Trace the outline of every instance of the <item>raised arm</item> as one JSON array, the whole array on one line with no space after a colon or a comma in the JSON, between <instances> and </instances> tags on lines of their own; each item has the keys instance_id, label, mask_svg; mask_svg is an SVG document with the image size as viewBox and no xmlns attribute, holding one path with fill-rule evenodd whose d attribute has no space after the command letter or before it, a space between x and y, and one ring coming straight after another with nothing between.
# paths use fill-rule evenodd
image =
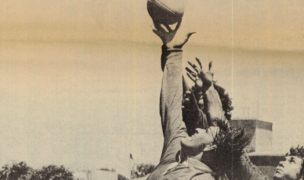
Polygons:
<instances>
[{"instance_id":1,"label":"raised arm","mask_svg":"<svg viewBox=\"0 0 304 180\"><path fill-rule=\"evenodd\" d=\"M178 22L177 26L173 29L167 25L163 25L163 26L156 21L154 21L154 25L156 29L152 31L161 39L163 43L162 48L161 63L161 67L163 71L162 87L161 91L160 100L160 111L163 134L164 134L164 141L162 153L160 163L156 168L152 174L148 178L148 180L160 179L165 171L171 163L176 163L176 157L178 153L181 149L181 139L185 138L187 134L185 125L183 121L182 112L183 89L182 66L182 47L188 40L193 33L187 33L186 36L182 36L176 31L179 29L181 22Z\"/></svg>"},{"instance_id":2,"label":"raised arm","mask_svg":"<svg viewBox=\"0 0 304 180\"><path fill-rule=\"evenodd\" d=\"M232 103L231 105L231 100L225 89L217 85L213 80L213 73L211 70L212 62L209 63L209 71L204 72L200 60L196 58L196 63L187 62L191 68L186 67L188 77L195 83L194 87L192 88L192 92L196 100L198 108L207 116L207 126L216 126L218 121L226 121L227 124L231 118L230 111L233 110ZM205 126L200 128L206 128Z\"/></svg>"},{"instance_id":3,"label":"raised arm","mask_svg":"<svg viewBox=\"0 0 304 180\"><path fill-rule=\"evenodd\" d=\"M162 160L174 160L176 154L180 149L180 138L186 137L186 128L182 116L183 83L182 78L182 47L188 40L193 33L189 33L183 38L178 37L174 37L179 27L181 22L179 22L174 30L170 28L164 29L161 25L156 22L154 22L156 29L152 31L158 36L159 36L163 43L162 50L161 61L161 65L163 72L163 76L161 93L160 100L160 112L164 137L164 143L162 155Z\"/></svg>"}]
</instances>

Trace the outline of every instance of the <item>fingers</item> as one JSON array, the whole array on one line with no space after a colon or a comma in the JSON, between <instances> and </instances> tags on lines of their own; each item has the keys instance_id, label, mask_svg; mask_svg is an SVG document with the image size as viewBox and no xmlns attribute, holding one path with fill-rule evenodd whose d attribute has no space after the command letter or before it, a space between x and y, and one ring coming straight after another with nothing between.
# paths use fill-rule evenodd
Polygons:
<instances>
[{"instance_id":1,"label":"fingers","mask_svg":"<svg viewBox=\"0 0 304 180\"><path fill-rule=\"evenodd\" d=\"M168 31L167 31L160 25L162 24L156 21L153 21L153 23L157 31L163 34L166 33L168 33ZM168 28L169 27L171 29L168 25L168 27L166 26Z\"/></svg>"},{"instance_id":2,"label":"fingers","mask_svg":"<svg viewBox=\"0 0 304 180\"><path fill-rule=\"evenodd\" d=\"M174 30L175 31L177 31L179 28L182 21L183 20L179 21L177 25Z\"/></svg>"},{"instance_id":3,"label":"fingers","mask_svg":"<svg viewBox=\"0 0 304 180\"><path fill-rule=\"evenodd\" d=\"M195 58L199 65L201 69L203 69L200 61L198 58Z\"/></svg>"},{"instance_id":4,"label":"fingers","mask_svg":"<svg viewBox=\"0 0 304 180\"><path fill-rule=\"evenodd\" d=\"M168 33L159 23L155 22L154 23L156 29L153 29L153 32L162 40L163 44L166 44L167 42L167 35Z\"/></svg>"},{"instance_id":5,"label":"fingers","mask_svg":"<svg viewBox=\"0 0 304 180\"><path fill-rule=\"evenodd\" d=\"M188 73L187 72L187 76L195 83L195 79Z\"/></svg>"},{"instance_id":6,"label":"fingers","mask_svg":"<svg viewBox=\"0 0 304 180\"><path fill-rule=\"evenodd\" d=\"M189 73L194 77L198 76L195 74L197 73L195 73L190 69L187 67L186 68L187 72Z\"/></svg>"},{"instance_id":7,"label":"fingers","mask_svg":"<svg viewBox=\"0 0 304 180\"><path fill-rule=\"evenodd\" d=\"M184 41L180 44L173 46L175 48L181 48L187 43L189 39L192 35L193 34L195 34L195 32L190 32L192 33L188 33L185 38Z\"/></svg>"},{"instance_id":8,"label":"fingers","mask_svg":"<svg viewBox=\"0 0 304 180\"><path fill-rule=\"evenodd\" d=\"M192 35L196 33L197 32L190 32L192 33L188 33L186 37L185 44L187 42Z\"/></svg>"},{"instance_id":9,"label":"fingers","mask_svg":"<svg viewBox=\"0 0 304 180\"><path fill-rule=\"evenodd\" d=\"M191 32L193 33L188 33L185 40L184 41L181 45L182 46L186 43L187 43L189 39L192 35L193 34L195 34L195 32Z\"/></svg>"},{"instance_id":10,"label":"fingers","mask_svg":"<svg viewBox=\"0 0 304 180\"><path fill-rule=\"evenodd\" d=\"M209 63L209 71L211 71L212 65L213 62L211 60Z\"/></svg>"},{"instance_id":11,"label":"fingers","mask_svg":"<svg viewBox=\"0 0 304 180\"><path fill-rule=\"evenodd\" d=\"M213 79L214 74L213 73L211 70L212 66L212 62L213 61L209 62L209 70L206 74L205 72L205 79L209 81L213 84L214 80Z\"/></svg>"},{"instance_id":12,"label":"fingers","mask_svg":"<svg viewBox=\"0 0 304 180\"><path fill-rule=\"evenodd\" d=\"M170 33L171 32L173 31L169 25L165 24L164 25Z\"/></svg>"},{"instance_id":13,"label":"fingers","mask_svg":"<svg viewBox=\"0 0 304 180\"><path fill-rule=\"evenodd\" d=\"M191 63L191 62L188 61L189 65L196 71L196 73L192 71L192 70L187 67L186 66L186 71L188 72L187 74L190 79L194 82L196 86L201 87L203 86L203 82L200 76L200 72L202 71L198 69L196 65Z\"/></svg>"},{"instance_id":14,"label":"fingers","mask_svg":"<svg viewBox=\"0 0 304 180\"><path fill-rule=\"evenodd\" d=\"M161 29L160 23L156 22L158 21L153 21L153 23L156 29L159 30Z\"/></svg>"},{"instance_id":15,"label":"fingers","mask_svg":"<svg viewBox=\"0 0 304 180\"><path fill-rule=\"evenodd\" d=\"M154 29L152 31L158 36L161 38L162 38L158 31Z\"/></svg>"},{"instance_id":16,"label":"fingers","mask_svg":"<svg viewBox=\"0 0 304 180\"><path fill-rule=\"evenodd\" d=\"M199 70L198 70L196 65L191 63L189 60L188 63L198 74L199 72Z\"/></svg>"},{"instance_id":17,"label":"fingers","mask_svg":"<svg viewBox=\"0 0 304 180\"><path fill-rule=\"evenodd\" d=\"M160 31L158 31L154 29L152 30L162 41L164 45L166 41L165 40L165 35Z\"/></svg>"},{"instance_id":18,"label":"fingers","mask_svg":"<svg viewBox=\"0 0 304 180\"><path fill-rule=\"evenodd\" d=\"M166 30L160 25L162 24L157 21L153 21L153 23L157 31L166 32Z\"/></svg>"}]
</instances>

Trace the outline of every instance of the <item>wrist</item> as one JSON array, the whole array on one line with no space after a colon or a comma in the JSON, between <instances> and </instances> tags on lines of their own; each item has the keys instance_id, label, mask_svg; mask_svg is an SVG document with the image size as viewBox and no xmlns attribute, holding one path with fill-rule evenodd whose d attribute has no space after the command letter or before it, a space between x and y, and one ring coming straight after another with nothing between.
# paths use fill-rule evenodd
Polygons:
<instances>
[{"instance_id":1,"label":"wrist","mask_svg":"<svg viewBox=\"0 0 304 180\"><path fill-rule=\"evenodd\" d=\"M173 64L180 66L182 65L182 49L178 48L179 49L173 48L175 49L169 48L164 44L162 47L161 63L161 67L163 71L164 69L164 68L168 62L170 63L174 62Z\"/></svg>"},{"instance_id":2,"label":"wrist","mask_svg":"<svg viewBox=\"0 0 304 180\"><path fill-rule=\"evenodd\" d=\"M171 51L175 52L174 51L178 52L182 52L182 47L176 47L174 46L170 43L166 44L163 44L162 49L164 51L173 52Z\"/></svg>"}]
</instances>

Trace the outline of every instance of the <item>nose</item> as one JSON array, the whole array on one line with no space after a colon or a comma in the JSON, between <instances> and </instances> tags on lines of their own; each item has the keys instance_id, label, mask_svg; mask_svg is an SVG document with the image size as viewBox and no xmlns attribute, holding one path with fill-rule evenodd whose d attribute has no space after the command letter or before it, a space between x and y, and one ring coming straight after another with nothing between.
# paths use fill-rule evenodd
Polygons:
<instances>
[{"instance_id":1,"label":"nose","mask_svg":"<svg viewBox=\"0 0 304 180\"><path fill-rule=\"evenodd\" d=\"M282 161L280 161L278 167L283 167L284 169L284 164L283 166L284 162Z\"/></svg>"}]
</instances>

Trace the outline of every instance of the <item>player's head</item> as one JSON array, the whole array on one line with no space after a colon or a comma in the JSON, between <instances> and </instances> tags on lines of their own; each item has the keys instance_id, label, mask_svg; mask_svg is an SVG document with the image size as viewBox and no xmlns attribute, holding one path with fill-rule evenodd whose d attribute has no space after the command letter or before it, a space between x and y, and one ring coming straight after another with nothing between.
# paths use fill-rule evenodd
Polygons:
<instances>
[{"instance_id":1,"label":"player's head","mask_svg":"<svg viewBox=\"0 0 304 180\"><path fill-rule=\"evenodd\" d=\"M304 162L303 160L304 156L304 150L303 145L300 149L299 145L297 148L291 148L289 153L287 153L284 160L280 162L276 169L274 176L274 179L277 180L299 180L303 179L304 175L304 168L303 170Z\"/></svg>"},{"instance_id":2,"label":"player's head","mask_svg":"<svg viewBox=\"0 0 304 180\"><path fill-rule=\"evenodd\" d=\"M187 155L193 156L198 154L202 152L210 150L216 146L213 146L213 145L216 135L219 131L219 127L210 127L207 129L196 128L195 133L191 136L182 139L181 144L184 151L185 153L186 151Z\"/></svg>"},{"instance_id":3,"label":"player's head","mask_svg":"<svg viewBox=\"0 0 304 180\"><path fill-rule=\"evenodd\" d=\"M238 160L242 154L245 147L248 146L251 141L252 136L246 133L244 129L240 128L232 128L227 126L224 122L220 121L219 120L218 125L220 128L220 130L215 139L215 140L214 144L218 147L215 149L214 158L211 160L210 165L207 163L209 162L205 163L210 166L216 171L218 175L222 175L226 173L231 170L233 164L235 164L234 162Z\"/></svg>"}]
</instances>

